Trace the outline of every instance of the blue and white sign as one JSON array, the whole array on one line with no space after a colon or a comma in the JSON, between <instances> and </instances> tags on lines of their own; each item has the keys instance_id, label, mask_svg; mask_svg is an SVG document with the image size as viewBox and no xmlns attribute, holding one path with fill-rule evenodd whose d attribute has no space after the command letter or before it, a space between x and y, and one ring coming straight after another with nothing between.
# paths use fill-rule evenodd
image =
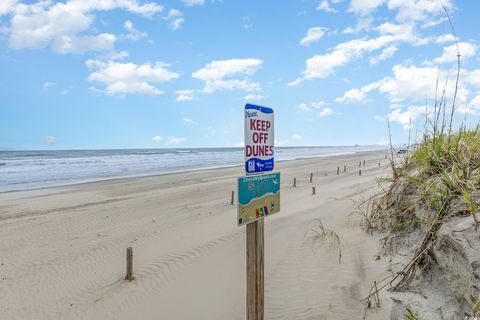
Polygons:
<instances>
[{"instance_id":1,"label":"blue and white sign","mask_svg":"<svg viewBox=\"0 0 480 320\"><path fill-rule=\"evenodd\" d=\"M274 169L274 116L273 109L266 107L250 104L246 104L245 107L245 163L245 169L247 173L257 173L271 171Z\"/></svg>"}]
</instances>

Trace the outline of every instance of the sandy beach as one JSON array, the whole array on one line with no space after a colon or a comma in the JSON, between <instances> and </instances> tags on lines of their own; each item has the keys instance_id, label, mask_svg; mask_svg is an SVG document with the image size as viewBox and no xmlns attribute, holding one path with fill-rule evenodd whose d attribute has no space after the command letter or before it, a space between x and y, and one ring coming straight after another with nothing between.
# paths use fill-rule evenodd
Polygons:
<instances>
[{"instance_id":1,"label":"sandy beach","mask_svg":"<svg viewBox=\"0 0 480 320\"><path fill-rule=\"evenodd\" d=\"M245 319L245 227L236 227L236 205L230 205L230 193L235 189L237 177L243 174L243 167L136 178L121 179L45 189L0 194L0 319ZM280 162L275 169L281 173L281 212L265 219L265 319L363 319L364 306L360 301L368 292L373 282L387 275L387 260L374 258L378 253L378 238L368 235L360 228L358 215L355 211L356 203L379 191L376 178L388 175L388 161L384 159L386 151ZM319 219L325 227L339 235L341 248L327 237L313 241L312 234L318 229ZM125 281L125 249L133 246L135 281ZM385 319L389 317L389 297L381 300L383 308L369 312L368 319ZM359 161L366 162L359 177ZM309 182L310 172L314 172L313 183ZM293 187L293 178L297 178L297 187ZM312 195L312 186L316 186L316 195ZM345 164L348 172L342 172Z\"/></svg>"}]
</instances>

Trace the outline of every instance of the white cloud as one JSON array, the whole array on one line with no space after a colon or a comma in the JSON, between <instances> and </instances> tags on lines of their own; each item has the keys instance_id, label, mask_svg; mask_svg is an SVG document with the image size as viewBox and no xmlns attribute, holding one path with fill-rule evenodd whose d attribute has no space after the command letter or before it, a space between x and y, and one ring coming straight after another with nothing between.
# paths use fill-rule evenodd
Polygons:
<instances>
[{"instance_id":1,"label":"white cloud","mask_svg":"<svg viewBox=\"0 0 480 320\"><path fill-rule=\"evenodd\" d=\"M316 8L316 10L321 10L327 12L337 12L336 10L330 7L328 0L322 0L318 5Z\"/></svg>"},{"instance_id":2,"label":"white cloud","mask_svg":"<svg viewBox=\"0 0 480 320\"><path fill-rule=\"evenodd\" d=\"M300 40L300 45L305 46L311 45L310 44L318 41L322 38L325 33L326 28L318 27L313 27L309 29L308 29L307 33L304 38Z\"/></svg>"},{"instance_id":3,"label":"white cloud","mask_svg":"<svg viewBox=\"0 0 480 320\"><path fill-rule=\"evenodd\" d=\"M379 82L375 82L365 86L359 89L355 88L346 91L342 97L335 98L335 102L342 103L350 104L357 103L365 103L370 100L367 99L367 94L373 90L378 89L379 87L382 83L380 80Z\"/></svg>"},{"instance_id":4,"label":"white cloud","mask_svg":"<svg viewBox=\"0 0 480 320\"><path fill-rule=\"evenodd\" d=\"M415 124L415 120L420 116L425 114L425 106L409 106L404 112L400 109L396 109L386 115L386 119L393 123L397 123L401 125L403 129L408 130Z\"/></svg>"},{"instance_id":5,"label":"white cloud","mask_svg":"<svg viewBox=\"0 0 480 320\"><path fill-rule=\"evenodd\" d=\"M160 142L163 138L161 136L155 135L157 136L152 137L152 140L156 142Z\"/></svg>"},{"instance_id":6,"label":"white cloud","mask_svg":"<svg viewBox=\"0 0 480 320\"><path fill-rule=\"evenodd\" d=\"M263 62L262 60L250 58L250 59L215 60L209 63L199 70L195 71L191 77L201 80L205 82L203 92L210 93L220 90L243 90L248 92L261 90L261 87L259 83L253 82L248 78L256 73L256 72L261 66ZM234 77L241 76L247 77L244 79L233 79Z\"/></svg>"},{"instance_id":7,"label":"white cloud","mask_svg":"<svg viewBox=\"0 0 480 320\"><path fill-rule=\"evenodd\" d=\"M325 106L325 102L321 100L320 101L309 103L311 104L301 103L295 107L296 110L307 113L312 111L317 110L324 106Z\"/></svg>"},{"instance_id":8,"label":"white cloud","mask_svg":"<svg viewBox=\"0 0 480 320\"><path fill-rule=\"evenodd\" d=\"M319 118L320 117L323 117L333 114L333 110L327 107L323 109L318 113Z\"/></svg>"},{"instance_id":9,"label":"white cloud","mask_svg":"<svg viewBox=\"0 0 480 320\"><path fill-rule=\"evenodd\" d=\"M46 137L42 139L41 143L43 144L50 145L56 144L58 140L55 136L46 136Z\"/></svg>"},{"instance_id":10,"label":"white cloud","mask_svg":"<svg viewBox=\"0 0 480 320\"><path fill-rule=\"evenodd\" d=\"M15 49L36 49L50 47L61 53L83 52L91 50L107 50L111 49L116 40L115 35L107 33L91 34L84 34L88 32L94 33L92 26L95 19L94 13L98 11L106 11L119 9L149 17L164 9L159 5L151 1L140 5L137 0L105 0L101 1L91 0L70 0L65 2L40 1L29 4L18 3L12 8L8 9L11 15L11 23L9 39L9 47Z\"/></svg>"},{"instance_id":11,"label":"white cloud","mask_svg":"<svg viewBox=\"0 0 480 320\"><path fill-rule=\"evenodd\" d=\"M112 53L108 55L108 59L111 60L122 60L128 57L129 57L129 53L126 51L121 51L119 52L112 52Z\"/></svg>"},{"instance_id":12,"label":"white cloud","mask_svg":"<svg viewBox=\"0 0 480 320\"><path fill-rule=\"evenodd\" d=\"M148 37L148 34L144 32L142 32L135 28L133 24L130 20L126 20L124 23L124 27L128 32L129 33L122 36L125 38L131 40L137 40L139 39Z\"/></svg>"},{"instance_id":13,"label":"white cloud","mask_svg":"<svg viewBox=\"0 0 480 320\"><path fill-rule=\"evenodd\" d=\"M191 118L182 118L182 120L184 124L184 125L189 126L195 123Z\"/></svg>"},{"instance_id":14,"label":"white cloud","mask_svg":"<svg viewBox=\"0 0 480 320\"><path fill-rule=\"evenodd\" d=\"M48 91L51 87L56 85L56 83L48 81L46 81L42 84L42 88L44 91Z\"/></svg>"},{"instance_id":15,"label":"white cloud","mask_svg":"<svg viewBox=\"0 0 480 320\"><path fill-rule=\"evenodd\" d=\"M403 25L396 29L384 30L389 34L383 34L375 38L367 39L355 39L338 44L331 52L321 55L316 55L306 60L306 69L302 72L301 76L287 85L291 86L295 86L306 80L318 78L325 78L334 74L335 69L344 65L356 58L360 58L366 53L375 51L387 47L391 47L400 42L417 42L418 38L412 34L413 30L406 25ZM388 52L394 49L390 49L384 54L388 56Z\"/></svg>"},{"instance_id":16,"label":"white cloud","mask_svg":"<svg viewBox=\"0 0 480 320\"><path fill-rule=\"evenodd\" d=\"M445 34L437 37L435 41L438 43L453 42L455 41L455 36L451 34Z\"/></svg>"},{"instance_id":17,"label":"white cloud","mask_svg":"<svg viewBox=\"0 0 480 320\"><path fill-rule=\"evenodd\" d=\"M448 46L443 48L443 52L441 56L434 59L433 62L437 64L447 63L452 62L457 62L457 48L456 44L452 44L454 45ZM476 52L476 46L468 42L458 42L458 50L461 56L462 62L474 56Z\"/></svg>"},{"instance_id":18,"label":"white cloud","mask_svg":"<svg viewBox=\"0 0 480 320\"><path fill-rule=\"evenodd\" d=\"M245 96L244 99L248 101L261 100L264 98L262 95L258 94L249 94Z\"/></svg>"},{"instance_id":19,"label":"white cloud","mask_svg":"<svg viewBox=\"0 0 480 320\"><path fill-rule=\"evenodd\" d=\"M146 63L142 65L138 65L133 63L124 63L113 61L104 62L97 60L87 60L86 64L91 72L88 78L89 81L102 83L106 86L105 90L107 94L117 94L124 95L130 93L134 93L150 95L156 95L163 92L159 89L151 84L153 83L160 83L170 81L179 77L179 74L168 70L169 65L158 61L154 64Z\"/></svg>"},{"instance_id":20,"label":"white cloud","mask_svg":"<svg viewBox=\"0 0 480 320\"><path fill-rule=\"evenodd\" d=\"M65 89L66 90L62 90L61 92L61 95L68 95L69 91Z\"/></svg>"},{"instance_id":21,"label":"white cloud","mask_svg":"<svg viewBox=\"0 0 480 320\"><path fill-rule=\"evenodd\" d=\"M303 139L301 135L297 134L293 134L292 137L292 139L300 142L304 140Z\"/></svg>"},{"instance_id":22,"label":"white cloud","mask_svg":"<svg viewBox=\"0 0 480 320\"><path fill-rule=\"evenodd\" d=\"M185 101L191 101L196 99L194 96L194 92L196 91L189 89L185 90L178 90L176 91L177 95L176 101L180 102Z\"/></svg>"},{"instance_id":23,"label":"white cloud","mask_svg":"<svg viewBox=\"0 0 480 320\"><path fill-rule=\"evenodd\" d=\"M115 43L117 39L115 35L107 33L103 33L96 36L83 36L79 37L63 36L56 39L53 43L53 48L56 52L64 54L69 53L83 53L89 51L96 51L109 50L113 48Z\"/></svg>"},{"instance_id":24,"label":"white cloud","mask_svg":"<svg viewBox=\"0 0 480 320\"><path fill-rule=\"evenodd\" d=\"M366 97L366 93L361 90L356 88L353 88L345 92L343 96L335 99L335 102L344 103L363 103Z\"/></svg>"},{"instance_id":25,"label":"white cloud","mask_svg":"<svg viewBox=\"0 0 480 320\"><path fill-rule=\"evenodd\" d=\"M394 46L390 46L388 47L383 49L381 54L380 55L376 57L372 57L369 62L370 62L370 65L373 65L379 62L380 61L386 60L390 58L397 52L398 48L399 47Z\"/></svg>"},{"instance_id":26,"label":"white cloud","mask_svg":"<svg viewBox=\"0 0 480 320\"><path fill-rule=\"evenodd\" d=\"M0 16L5 15L11 13L14 9L17 3L17 1L15 0L2 0L0 3Z\"/></svg>"},{"instance_id":27,"label":"white cloud","mask_svg":"<svg viewBox=\"0 0 480 320\"><path fill-rule=\"evenodd\" d=\"M164 19L170 22L170 27L172 30L176 30L179 29L184 21L183 14L184 13L179 10L175 9L170 9L169 13L168 14Z\"/></svg>"},{"instance_id":28,"label":"white cloud","mask_svg":"<svg viewBox=\"0 0 480 320\"><path fill-rule=\"evenodd\" d=\"M385 2L385 0L351 0L349 11L353 12L360 15L368 15Z\"/></svg>"},{"instance_id":29,"label":"white cloud","mask_svg":"<svg viewBox=\"0 0 480 320\"><path fill-rule=\"evenodd\" d=\"M388 0L388 8L391 10L398 10L396 17L396 20L401 22L408 21L423 21L428 20L427 22L436 20L438 15L443 15L444 11L442 5L443 4L449 10L453 8L452 0L435 1L437 0Z\"/></svg>"},{"instance_id":30,"label":"white cloud","mask_svg":"<svg viewBox=\"0 0 480 320\"><path fill-rule=\"evenodd\" d=\"M171 146L179 145L183 143L188 139L183 138L179 138L172 136L170 136L166 138L166 144L170 146Z\"/></svg>"}]
</instances>

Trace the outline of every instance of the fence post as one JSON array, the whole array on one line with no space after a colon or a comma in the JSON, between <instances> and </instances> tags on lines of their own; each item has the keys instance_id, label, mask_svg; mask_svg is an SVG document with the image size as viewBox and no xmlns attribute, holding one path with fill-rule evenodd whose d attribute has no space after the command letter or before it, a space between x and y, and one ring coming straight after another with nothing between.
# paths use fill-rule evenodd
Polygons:
<instances>
[{"instance_id":1,"label":"fence post","mask_svg":"<svg viewBox=\"0 0 480 320\"><path fill-rule=\"evenodd\" d=\"M313 179L313 171L310 175L310 183L312 183Z\"/></svg>"},{"instance_id":2,"label":"fence post","mask_svg":"<svg viewBox=\"0 0 480 320\"><path fill-rule=\"evenodd\" d=\"M314 186L313 188L312 186L312 195L315 195L316 192L314 191L316 191Z\"/></svg>"},{"instance_id":3,"label":"fence post","mask_svg":"<svg viewBox=\"0 0 480 320\"><path fill-rule=\"evenodd\" d=\"M346 165L344 165L344 174L346 171Z\"/></svg>"},{"instance_id":4,"label":"fence post","mask_svg":"<svg viewBox=\"0 0 480 320\"><path fill-rule=\"evenodd\" d=\"M293 186L296 187L296 178L294 178L294 181Z\"/></svg>"},{"instance_id":5,"label":"fence post","mask_svg":"<svg viewBox=\"0 0 480 320\"><path fill-rule=\"evenodd\" d=\"M361 168L359 171L359 176L361 176Z\"/></svg>"},{"instance_id":6,"label":"fence post","mask_svg":"<svg viewBox=\"0 0 480 320\"><path fill-rule=\"evenodd\" d=\"M231 203L229 204L234 205L234 191L232 191L231 194Z\"/></svg>"},{"instance_id":7,"label":"fence post","mask_svg":"<svg viewBox=\"0 0 480 320\"><path fill-rule=\"evenodd\" d=\"M126 274L125 279L126 280L132 281L134 279L133 272L133 251L132 247L128 247L126 252L127 266Z\"/></svg>"}]
</instances>

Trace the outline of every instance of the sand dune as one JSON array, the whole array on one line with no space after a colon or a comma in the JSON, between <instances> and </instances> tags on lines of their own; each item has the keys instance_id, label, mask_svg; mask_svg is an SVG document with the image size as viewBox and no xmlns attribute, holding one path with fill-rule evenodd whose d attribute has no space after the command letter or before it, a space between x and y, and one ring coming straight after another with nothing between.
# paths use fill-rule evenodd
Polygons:
<instances>
[{"instance_id":1,"label":"sand dune","mask_svg":"<svg viewBox=\"0 0 480 320\"><path fill-rule=\"evenodd\" d=\"M242 174L242 167L226 169L107 181L57 188L0 194L0 319L245 319L245 227L236 227L236 207L229 204L230 191L235 189L237 176ZM362 319L364 306L358 301L368 292L373 281L386 275L387 261L372 259L377 253L377 239L364 233L359 226L353 203L378 191L375 178L388 173L384 152L369 153L284 162L276 164L282 175L282 211L266 219L265 230L265 279L266 319ZM328 238L312 241L312 230L318 227L318 218L328 228L334 230L340 238L342 256L339 264L339 248ZM125 248L133 246L135 281L123 281L125 270ZM384 319L388 317L387 307L370 314L368 319ZM358 162L363 160L362 177L358 177ZM314 182L308 183L310 172L314 172ZM316 195L311 195L311 186L316 186ZM296 189L292 184L294 176L298 179ZM347 173L343 173L343 164L348 166ZM336 175L337 166L341 166L340 175ZM388 306L389 300L381 301Z\"/></svg>"}]
</instances>

